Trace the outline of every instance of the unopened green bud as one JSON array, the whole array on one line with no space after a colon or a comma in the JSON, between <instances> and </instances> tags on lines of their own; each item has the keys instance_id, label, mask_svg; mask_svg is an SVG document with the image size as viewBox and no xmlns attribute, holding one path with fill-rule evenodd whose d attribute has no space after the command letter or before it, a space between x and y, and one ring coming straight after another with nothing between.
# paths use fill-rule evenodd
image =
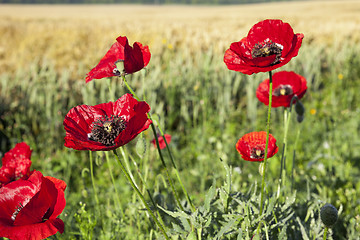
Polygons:
<instances>
[{"instance_id":1,"label":"unopened green bud","mask_svg":"<svg viewBox=\"0 0 360 240\"><path fill-rule=\"evenodd\" d=\"M322 221L326 227L332 227L336 222L338 218L338 212L336 208L331 204L327 203L321 208L320 212L320 216Z\"/></svg>"}]
</instances>

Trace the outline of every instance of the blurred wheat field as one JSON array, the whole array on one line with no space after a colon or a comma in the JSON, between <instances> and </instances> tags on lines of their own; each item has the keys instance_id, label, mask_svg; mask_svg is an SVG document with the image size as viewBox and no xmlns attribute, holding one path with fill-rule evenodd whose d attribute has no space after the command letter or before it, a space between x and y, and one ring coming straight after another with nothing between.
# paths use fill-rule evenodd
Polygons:
<instances>
[{"instance_id":1,"label":"blurred wheat field","mask_svg":"<svg viewBox=\"0 0 360 240\"><path fill-rule=\"evenodd\" d=\"M79 66L93 67L119 34L129 38L130 43L136 41L149 45L153 56L161 54L164 46L178 52L183 51L195 54L210 50L219 55L219 62L222 58L221 55L231 42L239 40L246 35L249 28L257 21L268 18L279 18L291 24L296 32L305 33L305 43L324 44L335 44L347 39L357 44L360 40L360 1L350 0L342 1L308 1L228 6L155 6L133 5L0 5L0 72L6 72L13 71L18 68L23 68L35 61L47 60L54 64L58 70L66 70L77 73ZM83 71L81 75L71 74L76 78L83 77Z\"/></svg>"}]
</instances>

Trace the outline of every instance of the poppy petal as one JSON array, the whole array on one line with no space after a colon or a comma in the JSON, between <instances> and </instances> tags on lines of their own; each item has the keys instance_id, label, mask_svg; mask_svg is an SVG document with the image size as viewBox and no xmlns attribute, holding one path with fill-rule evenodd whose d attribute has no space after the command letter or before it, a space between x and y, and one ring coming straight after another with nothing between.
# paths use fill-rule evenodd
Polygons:
<instances>
[{"instance_id":1,"label":"poppy petal","mask_svg":"<svg viewBox=\"0 0 360 240\"><path fill-rule=\"evenodd\" d=\"M264 156L266 144L266 132L262 131L260 132L253 132L246 134L239 139L236 144L236 148L237 150L240 154L243 159L249 161L264 161ZM269 136L269 142L268 147L267 158L271 158L273 156L278 152L278 148L276 144L276 140L270 133Z\"/></svg>"},{"instance_id":2,"label":"poppy petal","mask_svg":"<svg viewBox=\"0 0 360 240\"><path fill-rule=\"evenodd\" d=\"M92 69L87 75L86 79L86 83L87 83L94 79L99 79L107 77L115 76L114 72L113 71L115 67L115 62L119 60L124 60L124 45L122 45L118 42L115 42L108 51L105 55L100 61L97 66Z\"/></svg>"},{"instance_id":3,"label":"poppy petal","mask_svg":"<svg viewBox=\"0 0 360 240\"><path fill-rule=\"evenodd\" d=\"M141 132L147 129L151 123L151 120L149 120L147 114L150 110L149 105L145 102L139 102L130 94L125 94L115 102L104 103L92 106L81 105L71 109L64 119L64 127L66 131L65 146L71 148L79 150L104 151L112 150L124 145L136 137ZM120 131L120 133L110 141L114 141L114 145L105 145L94 140L89 140L89 134L92 134L92 129L94 126L94 122L105 117L106 118L111 118L115 116L120 117L126 123L126 127Z\"/></svg>"},{"instance_id":4,"label":"poppy petal","mask_svg":"<svg viewBox=\"0 0 360 240\"><path fill-rule=\"evenodd\" d=\"M276 19L267 19L256 24L251 28L247 36L240 41L232 43L229 49L225 50L224 61L229 70L238 71L249 75L260 72L267 72L278 68L288 63L293 57L297 56L299 49L301 46L304 35L302 34L294 34L293 30L289 24Z\"/></svg>"},{"instance_id":5,"label":"poppy petal","mask_svg":"<svg viewBox=\"0 0 360 240\"><path fill-rule=\"evenodd\" d=\"M281 72L277 72L273 74L272 78L273 82L273 86L272 107L276 108L277 107L289 107L292 98L296 95L298 99L301 99L304 95L307 89L306 79L302 76L294 72L282 71ZM256 91L256 95L259 101L267 105L269 104L269 79L265 79L264 81L260 83ZM289 90L284 92L285 93L280 95L274 93L280 89L280 88L284 88L284 90Z\"/></svg>"},{"instance_id":6,"label":"poppy petal","mask_svg":"<svg viewBox=\"0 0 360 240\"><path fill-rule=\"evenodd\" d=\"M86 79L86 83L87 83L94 79L99 79L107 77L118 76L124 72L125 70L125 74L131 74L142 69L147 66L151 58L151 54L148 46L143 46L141 43L135 42L132 47L129 45L127 37L118 36L117 40L111 47L106 54L100 61L97 66L92 69L87 75ZM124 69L116 69L116 63L119 61L124 61Z\"/></svg>"},{"instance_id":7,"label":"poppy petal","mask_svg":"<svg viewBox=\"0 0 360 240\"><path fill-rule=\"evenodd\" d=\"M64 224L61 219L55 218L57 219L50 219L44 222L35 224L19 226L8 226L0 224L0 232L1 236L9 238L13 240L39 240L44 239L57 233L58 232L63 233L64 229Z\"/></svg>"}]
</instances>

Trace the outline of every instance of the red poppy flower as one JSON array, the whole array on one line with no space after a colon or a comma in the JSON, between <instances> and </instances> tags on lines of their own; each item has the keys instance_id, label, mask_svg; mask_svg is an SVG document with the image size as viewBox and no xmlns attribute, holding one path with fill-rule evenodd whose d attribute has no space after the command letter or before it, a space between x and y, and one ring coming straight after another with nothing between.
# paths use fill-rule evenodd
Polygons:
<instances>
[{"instance_id":1,"label":"red poppy flower","mask_svg":"<svg viewBox=\"0 0 360 240\"><path fill-rule=\"evenodd\" d=\"M164 149L166 146L166 144L164 140L163 136L158 136L159 145L160 149ZM171 135L167 134L164 134L166 141L169 144L171 141ZM156 146L157 148L156 141L154 138L151 142L155 148Z\"/></svg>"},{"instance_id":2,"label":"red poppy flower","mask_svg":"<svg viewBox=\"0 0 360 240\"><path fill-rule=\"evenodd\" d=\"M292 97L297 96L300 100L305 93L307 89L307 83L306 79L302 76L294 72L280 71L282 72L277 72L273 74L272 79L273 83L272 98L272 107L289 107ZM256 95L259 100L266 105L270 104L269 103L269 78L260 83L256 91Z\"/></svg>"},{"instance_id":3,"label":"red poppy flower","mask_svg":"<svg viewBox=\"0 0 360 240\"><path fill-rule=\"evenodd\" d=\"M66 131L65 146L71 148L79 150L104 151L112 150L124 145L136 137L141 132L147 129L151 123L151 120L149 120L147 114L150 110L149 106L145 101L139 102L130 94L126 94L114 102L104 103L94 106L82 105L72 108L65 117L63 124Z\"/></svg>"},{"instance_id":4,"label":"red poppy flower","mask_svg":"<svg viewBox=\"0 0 360 240\"><path fill-rule=\"evenodd\" d=\"M265 154L266 138L266 132L262 131L260 132L253 132L246 134L237 141L236 148L237 150L241 155L244 160L251 161L263 161L264 159ZM269 138L269 140L267 158L271 158L273 156L278 152L278 148L276 144L276 140L270 133Z\"/></svg>"},{"instance_id":5,"label":"red poppy flower","mask_svg":"<svg viewBox=\"0 0 360 240\"><path fill-rule=\"evenodd\" d=\"M266 72L281 67L290 61L293 57L297 56L298 51L301 46L304 35L299 33L294 34L293 30L290 25L279 20L264 20L254 25L250 30L246 38L245 36L241 41L232 43L229 49L225 51L224 61L230 71L231 70L238 71L249 75L260 72Z\"/></svg>"},{"instance_id":6,"label":"red poppy flower","mask_svg":"<svg viewBox=\"0 0 360 240\"><path fill-rule=\"evenodd\" d=\"M127 37L123 37L119 36L116 40L117 40L111 47L95 68L92 69L87 75L86 79L86 83L91 81L93 79L99 79L107 77L117 76L121 76L123 74L130 74L138 71L147 66L151 58L151 54L148 46L143 46L140 42L135 42L132 47L129 45ZM124 69L117 69L115 64L123 60Z\"/></svg>"},{"instance_id":7,"label":"red poppy flower","mask_svg":"<svg viewBox=\"0 0 360 240\"><path fill-rule=\"evenodd\" d=\"M30 174L30 167L32 163L30 159L32 151L31 151L29 146L24 142L16 144L14 148L7 152L2 159L2 166L0 169L0 187L3 185L21 178Z\"/></svg>"},{"instance_id":8,"label":"red poppy flower","mask_svg":"<svg viewBox=\"0 0 360 240\"><path fill-rule=\"evenodd\" d=\"M33 170L29 177L17 180L7 184L0 188L0 236L16 240L30 240L44 239L59 232L62 233L64 230L64 224L62 220L57 218L63 210L66 204L64 193L66 186L65 182L55 178L49 177L45 177L38 171Z\"/></svg>"}]
</instances>

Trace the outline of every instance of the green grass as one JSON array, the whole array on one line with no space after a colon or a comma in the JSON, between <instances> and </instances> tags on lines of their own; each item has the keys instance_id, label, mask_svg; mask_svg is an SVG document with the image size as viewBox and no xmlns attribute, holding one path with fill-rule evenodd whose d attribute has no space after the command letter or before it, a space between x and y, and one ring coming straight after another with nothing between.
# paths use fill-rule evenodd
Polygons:
<instances>
[{"instance_id":1,"label":"green grass","mask_svg":"<svg viewBox=\"0 0 360 240\"><path fill-rule=\"evenodd\" d=\"M261 179L257 164L242 160L235 148L236 141L243 135L251 131L265 130L267 108L256 99L255 91L259 82L268 77L266 73L249 76L227 70L222 58L210 50L194 55L184 49L173 51L164 48L161 55L152 56L148 69L128 77L128 82L151 106L151 114L159 116L161 128L174 137L170 145L183 181L198 210L190 219L202 227L203 239L213 239L216 234L222 239L248 239L252 237L254 226L251 211L256 211ZM279 230L272 231L271 237L286 236L290 239L315 239L321 238L323 229L319 217L319 208L327 201L342 210L338 222L331 231L333 239L358 239L360 230L360 180L360 96L360 46L349 41L331 45L305 44L300 50L299 55L280 70L291 70L305 76L308 82L308 90L302 101L306 109L304 122L298 124L294 115L290 124L287 166L288 179L284 194L291 197L290 180L292 153L296 151L294 182L297 197L292 200L285 197L275 198L281 156L283 132L283 109L272 109L271 132L278 141L279 153L268 161L267 178L267 203L272 202L279 221ZM29 69L18 69L15 74L3 73L0 77L0 112L1 148L2 154L19 141L26 141L34 151L32 155L32 168L66 181L68 185L66 192L67 205L61 217L66 224L64 235L57 234L50 239L162 239L160 233L118 167L114 157L110 154L116 185L112 185L108 165L104 153L95 153L95 179L100 205L95 204L89 171L89 153L66 148L62 145L65 134L62 124L65 115L72 107L82 104L92 105L115 100L127 92L124 84L118 78L97 80L87 83L71 79L73 72L67 71L57 72L50 63L44 60L30 64ZM140 173L156 203L172 213L168 214L162 213L162 217L174 239L181 239L189 234L185 224L178 224L186 215L179 215L177 220L173 219L176 206L156 151L149 142L152 138L151 129L144 133L147 153L141 158L134 147L139 138L125 146L131 171L138 184ZM230 201L229 213L224 215L223 191L229 184L228 175L231 174L231 193L240 198ZM116 205L115 186L119 194L121 208ZM88 70L78 66L78 74L84 76ZM270 209L266 219L270 222L274 220ZM299 142L294 146L296 135L300 131ZM166 161L170 166L170 160L165 150ZM141 183L140 185L148 201L148 196ZM176 184L177 192L181 193L180 185ZM310 114L310 109L316 109L316 114ZM207 226L206 222L212 216L211 224ZM248 216L240 220L235 216Z\"/></svg>"}]
</instances>

